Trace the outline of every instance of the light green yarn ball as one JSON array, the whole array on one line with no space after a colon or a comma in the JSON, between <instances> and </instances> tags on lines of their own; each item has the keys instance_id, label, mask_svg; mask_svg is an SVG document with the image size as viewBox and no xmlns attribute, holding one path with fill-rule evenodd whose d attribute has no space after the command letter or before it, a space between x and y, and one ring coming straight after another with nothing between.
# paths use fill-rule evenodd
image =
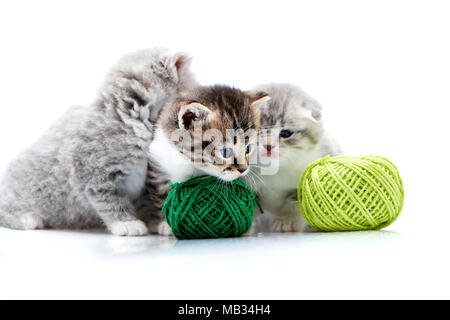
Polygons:
<instances>
[{"instance_id":1,"label":"light green yarn ball","mask_svg":"<svg viewBox=\"0 0 450 320\"><path fill-rule=\"evenodd\" d=\"M300 208L306 220L310 226L319 231L342 231L375 230L381 229L393 223L400 214L403 205L404 195L403 183L396 167L386 158L378 156L363 156L359 157L345 156L331 157L327 156L312 163L305 169L299 183L298 193Z\"/></svg>"}]
</instances>

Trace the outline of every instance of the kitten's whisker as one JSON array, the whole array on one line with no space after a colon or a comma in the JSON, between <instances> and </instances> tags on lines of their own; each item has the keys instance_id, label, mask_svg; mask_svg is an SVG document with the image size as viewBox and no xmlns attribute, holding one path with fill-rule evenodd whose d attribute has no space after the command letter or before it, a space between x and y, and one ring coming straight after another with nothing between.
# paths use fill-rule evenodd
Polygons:
<instances>
[{"instance_id":1,"label":"kitten's whisker","mask_svg":"<svg viewBox=\"0 0 450 320\"><path fill-rule=\"evenodd\" d=\"M251 189L256 189L257 186L255 181L251 175L251 173L250 171L248 175L247 175L249 179L248 182L252 184Z\"/></svg>"},{"instance_id":2,"label":"kitten's whisker","mask_svg":"<svg viewBox=\"0 0 450 320\"><path fill-rule=\"evenodd\" d=\"M263 178L259 176L259 174L251 169L249 173L250 174L254 176L252 177L259 179L260 182L265 186L266 186L265 181L262 179Z\"/></svg>"}]
</instances>

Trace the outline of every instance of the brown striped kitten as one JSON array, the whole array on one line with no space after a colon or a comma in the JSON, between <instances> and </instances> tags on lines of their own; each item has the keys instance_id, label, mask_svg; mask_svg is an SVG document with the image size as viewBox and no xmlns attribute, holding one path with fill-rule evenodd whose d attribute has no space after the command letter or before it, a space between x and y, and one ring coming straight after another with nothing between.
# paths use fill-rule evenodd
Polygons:
<instances>
[{"instance_id":1,"label":"brown striped kitten","mask_svg":"<svg viewBox=\"0 0 450 320\"><path fill-rule=\"evenodd\" d=\"M250 158L256 150L258 131L260 127L260 110L270 98L263 92L246 92L227 86L216 85L207 87L198 87L190 93L175 98L166 103L161 112L158 121L154 139L150 146L147 186L156 210L160 211L170 190L170 184L184 181L194 176L205 174L215 176L224 181L230 181L244 176L249 172ZM156 232L167 236L171 233L169 225L163 221L157 225Z\"/></svg>"}]
</instances>

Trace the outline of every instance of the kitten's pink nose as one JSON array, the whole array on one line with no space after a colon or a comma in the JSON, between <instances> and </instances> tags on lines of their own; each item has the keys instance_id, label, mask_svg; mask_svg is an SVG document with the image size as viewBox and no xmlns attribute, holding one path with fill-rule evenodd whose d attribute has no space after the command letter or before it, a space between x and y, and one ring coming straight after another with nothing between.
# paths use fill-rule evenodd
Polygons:
<instances>
[{"instance_id":1,"label":"kitten's pink nose","mask_svg":"<svg viewBox=\"0 0 450 320\"><path fill-rule=\"evenodd\" d=\"M267 151L267 156L270 157L271 157L271 155L272 145L264 145L264 146Z\"/></svg>"}]
</instances>

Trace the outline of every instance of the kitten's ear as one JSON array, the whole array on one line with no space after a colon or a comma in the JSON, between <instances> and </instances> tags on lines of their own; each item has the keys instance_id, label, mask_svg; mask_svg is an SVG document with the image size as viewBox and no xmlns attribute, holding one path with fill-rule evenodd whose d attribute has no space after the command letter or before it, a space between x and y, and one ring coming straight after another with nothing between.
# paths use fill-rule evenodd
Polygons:
<instances>
[{"instance_id":1,"label":"kitten's ear","mask_svg":"<svg viewBox=\"0 0 450 320\"><path fill-rule=\"evenodd\" d=\"M212 115L212 111L203 105L199 103L194 102L181 107L179 112L178 117L179 128L182 128L188 130L193 128L194 122L199 121L205 121Z\"/></svg>"},{"instance_id":2,"label":"kitten's ear","mask_svg":"<svg viewBox=\"0 0 450 320\"><path fill-rule=\"evenodd\" d=\"M300 114L302 118L307 120L313 123L319 123L321 120L321 111L319 110L310 110L302 107L300 110Z\"/></svg>"},{"instance_id":3,"label":"kitten's ear","mask_svg":"<svg viewBox=\"0 0 450 320\"><path fill-rule=\"evenodd\" d=\"M322 108L315 100L309 99L305 101L304 101L299 109L301 117L313 123L319 123L322 119Z\"/></svg>"},{"instance_id":4,"label":"kitten's ear","mask_svg":"<svg viewBox=\"0 0 450 320\"><path fill-rule=\"evenodd\" d=\"M258 92L250 92L248 93L250 97L250 106L254 106L259 108L262 109L266 108L271 98L269 97L267 93L260 91L256 91Z\"/></svg>"},{"instance_id":5,"label":"kitten's ear","mask_svg":"<svg viewBox=\"0 0 450 320\"><path fill-rule=\"evenodd\" d=\"M175 80L177 82L182 78L184 74L189 68L192 62L192 57L186 53L181 52L179 53L175 53L172 57L170 61L171 68L170 69L172 72L172 76Z\"/></svg>"}]
</instances>

